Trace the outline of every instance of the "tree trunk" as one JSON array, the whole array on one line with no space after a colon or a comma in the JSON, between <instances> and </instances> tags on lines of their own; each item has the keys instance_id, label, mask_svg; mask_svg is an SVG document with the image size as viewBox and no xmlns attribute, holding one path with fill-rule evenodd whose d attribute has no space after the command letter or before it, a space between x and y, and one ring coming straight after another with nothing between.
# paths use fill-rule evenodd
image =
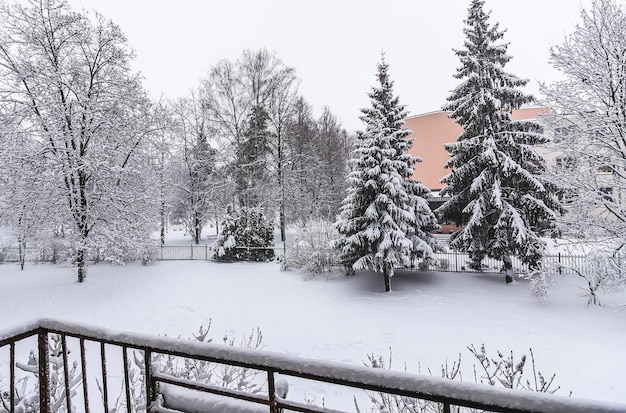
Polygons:
<instances>
[{"instance_id":1,"label":"tree trunk","mask_svg":"<svg viewBox=\"0 0 626 413\"><path fill-rule=\"evenodd\" d=\"M78 282L81 283L86 279L87 273L87 269L85 251L83 247L80 247L77 252L76 257L77 272L78 278Z\"/></svg>"},{"instance_id":2,"label":"tree trunk","mask_svg":"<svg viewBox=\"0 0 626 413\"><path fill-rule=\"evenodd\" d=\"M506 256L503 258L503 262L505 271L505 280L507 284L513 282L513 270L512 261L510 256Z\"/></svg>"},{"instance_id":3,"label":"tree trunk","mask_svg":"<svg viewBox=\"0 0 626 413\"><path fill-rule=\"evenodd\" d=\"M166 204L163 194L161 199L160 218L160 240L161 246L163 246L165 242L166 219Z\"/></svg>"},{"instance_id":4,"label":"tree trunk","mask_svg":"<svg viewBox=\"0 0 626 413\"><path fill-rule=\"evenodd\" d=\"M385 292L387 292L391 291L391 269L387 266L385 264L383 271L385 286Z\"/></svg>"},{"instance_id":5,"label":"tree trunk","mask_svg":"<svg viewBox=\"0 0 626 413\"><path fill-rule=\"evenodd\" d=\"M194 243L199 246L199 242L201 237L201 223L199 218L196 213L194 217Z\"/></svg>"},{"instance_id":6,"label":"tree trunk","mask_svg":"<svg viewBox=\"0 0 626 413\"><path fill-rule=\"evenodd\" d=\"M281 183L281 192L280 213L280 224L281 242L285 244L286 238L286 232L285 211L285 204L284 187L284 183Z\"/></svg>"},{"instance_id":7,"label":"tree trunk","mask_svg":"<svg viewBox=\"0 0 626 413\"><path fill-rule=\"evenodd\" d=\"M25 255L26 243L25 241L21 236L18 241L19 255L20 270L24 270L25 262Z\"/></svg>"}]
</instances>

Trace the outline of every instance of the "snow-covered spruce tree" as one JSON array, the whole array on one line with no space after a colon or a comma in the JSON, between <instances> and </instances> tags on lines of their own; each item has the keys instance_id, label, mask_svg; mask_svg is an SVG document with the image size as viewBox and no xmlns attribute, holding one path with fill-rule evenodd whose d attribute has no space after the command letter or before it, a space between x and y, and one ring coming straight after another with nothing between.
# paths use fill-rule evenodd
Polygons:
<instances>
[{"instance_id":1,"label":"snow-covered spruce tree","mask_svg":"<svg viewBox=\"0 0 626 413\"><path fill-rule=\"evenodd\" d=\"M332 243L340 252L342 263L350 272L360 268L384 273L385 291L390 291L394 268L414 265L417 258L428 260L440 246L429 231L438 227L436 220L426 200L430 190L418 181L411 180L415 164L419 159L406 153L413 142L406 137L412 132L402 127L406 113L405 108L393 94L393 84L388 75L388 66L383 57L378 65L377 79L379 84L369 94L372 106L363 110L361 119L366 125L365 131L357 133L357 147L353 152L350 162L352 170L348 176L348 193L343 201L339 218L335 224L340 236Z\"/></svg>"},{"instance_id":2,"label":"snow-covered spruce tree","mask_svg":"<svg viewBox=\"0 0 626 413\"><path fill-rule=\"evenodd\" d=\"M228 204L224 220L221 224L222 229L215 243L216 259L223 261L268 261L274 259L274 223L266 218L261 207L238 207Z\"/></svg>"},{"instance_id":3,"label":"snow-covered spruce tree","mask_svg":"<svg viewBox=\"0 0 626 413\"><path fill-rule=\"evenodd\" d=\"M516 255L526 264L537 268L546 248L536 232L553 227L560 206L555 197L556 187L544 177L545 162L532 146L548 142L540 125L532 121L512 121L511 112L532 101L533 97L518 90L528 82L504 71L504 67L510 60L506 43L498 43L504 34L497 23L492 25L488 21L490 12L484 12L484 0L472 0L465 23L464 33L466 37L464 48L454 51L462 63L454 77L463 81L452 92L443 110L451 111L450 117L464 129L457 142L445 145L451 157L444 167L453 170L441 180L447 185L440 194L451 197L436 211L444 219L463 225L463 229L453 235L450 246L470 253L471 268L480 269L482 259L487 256L502 260L506 271L506 282L512 281L512 255Z\"/></svg>"}]
</instances>

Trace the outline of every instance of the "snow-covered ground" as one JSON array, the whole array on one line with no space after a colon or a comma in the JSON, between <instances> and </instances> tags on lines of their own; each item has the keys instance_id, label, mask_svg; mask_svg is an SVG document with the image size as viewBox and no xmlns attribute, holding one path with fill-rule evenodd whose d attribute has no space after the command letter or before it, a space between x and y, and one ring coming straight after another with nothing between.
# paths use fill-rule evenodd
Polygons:
<instances>
[{"instance_id":1,"label":"snow-covered ground","mask_svg":"<svg viewBox=\"0 0 626 413\"><path fill-rule=\"evenodd\" d=\"M466 346L484 344L494 358L497 350L508 353L511 349L518 358L532 347L540 370L546 375L557 374L555 381L561 388L558 393L566 395L571 390L574 396L626 403L626 311L618 312L610 305L626 302L626 294L603 296L604 307L587 307L580 281L574 278L561 278L548 302L539 302L531 298L525 280L506 285L500 275L398 272L393 279L393 292L384 294L382 277L378 274L363 272L349 278L338 276L314 279L295 272L281 272L277 263L245 263L223 264L200 261L181 261L119 266L104 264L90 266L85 284L76 283L74 270L61 265L29 264L22 273L16 264L0 264L0 330L35 317L56 317L114 329L173 336L189 337L212 319L211 336L219 343L224 336L240 338L258 326L262 330L266 349L327 360L361 364L370 352L387 357L391 347L394 369L413 371L430 369L437 375L442 363L454 361L462 353L465 381L473 381L472 365L474 361ZM296 401L315 400L330 407L355 411L350 390L347 395L323 386L292 383L289 398Z\"/></svg>"}]
</instances>

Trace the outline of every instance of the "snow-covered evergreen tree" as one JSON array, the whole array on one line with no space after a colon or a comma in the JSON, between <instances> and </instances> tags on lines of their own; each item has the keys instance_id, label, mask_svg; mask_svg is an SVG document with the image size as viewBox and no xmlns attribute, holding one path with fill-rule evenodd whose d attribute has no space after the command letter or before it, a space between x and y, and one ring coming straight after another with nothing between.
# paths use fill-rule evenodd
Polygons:
<instances>
[{"instance_id":1,"label":"snow-covered evergreen tree","mask_svg":"<svg viewBox=\"0 0 626 413\"><path fill-rule=\"evenodd\" d=\"M393 84L388 75L388 65L383 58L378 65L377 79L380 84L369 93L372 107L362 110L361 120L365 123L365 131L357 133L357 148L353 153L350 161L352 170L348 177L348 193L342 204L340 215L336 225L340 236L332 244L340 250L342 263L350 270L365 269L383 273L386 292L391 289L391 278L395 268L413 266L417 258L429 260L439 245L429 231L437 227L436 219L426 200L429 190L422 183L410 179L414 171L414 164L421 160L407 153L413 142L406 137L412 132L403 127L406 110L393 93Z\"/></svg>"},{"instance_id":2,"label":"snow-covered evergreen tree","mask_svg":"<svg viewBox=\"0 0 626 413\"><path fill-rule=\"evenodd\" d=\"M512 280L511 255L517 255L524 262L534 267L538 265L545 248L536 231L553 227L556 213L560 207L554 196L556 188L542 176L546 164L533 146L548 142L540 125L533 121L512 121L511 112L532 101L533 97L518 90L528 82L504 71L504 66L512 59L507 53L508 44L499 42L504 34L497 23L489 24L489 12L484 12L484 0L472 0L469 8L464 30L466 38L463 49L454 51L462 63L454 77L463 81L453 90L444 109L452 112L450 116L464 129L457 142L445 146L451 156L445 167L453 170L441 180L447 185L440 194L452 196L436 211L445 219L464 225L463 229L453 235L450 246L469 252L473 268L480 269L482 259L487 256L503 260L508 282Z\"/></svg>"},{"instance_id":3,"label":"snow-covered evergreen tree","mask_svg":"<svg viewBox=\"0 0 626 413\"><path fill-rule=\"evenodd\" d=\"M261 207L240 207L228 205L224 220L221 225L222 230L218 236L215 244L217 260L228 261L268 261L274 259L274 223L266 218Z\"/></svg>"}]
</instances>

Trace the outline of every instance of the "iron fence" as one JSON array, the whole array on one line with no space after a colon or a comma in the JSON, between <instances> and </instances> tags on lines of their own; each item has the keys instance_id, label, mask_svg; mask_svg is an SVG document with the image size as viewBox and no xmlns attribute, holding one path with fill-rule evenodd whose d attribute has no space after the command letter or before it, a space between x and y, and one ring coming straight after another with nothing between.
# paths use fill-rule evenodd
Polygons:
<instances>
[{"instance_id":1,"label":"iron fence","mask_svg":"<svg viewBox=\"0 0 626 413\"><path fill-rule=\"evenodd\" d=\"M439 252L435 254L435 259L430 262L423 262L417 265L417 269L428 270L434 270L444 272L468 272L499 273L503 272L503 262L497 259L486 257L482 260L482 266L479 270L471 268L469 254L461 252ZM547 272L563 274L577 274L584 271L586 255L567 255L558 253L556 254L545 255L542 259L540 267ZM528 265L523 263L518 257L511 257L514 272L520 274L527 274L531 271Z\"/></svg>"},{"instance_id":2,"label":"iron fence","mask_svg":"<svg viewBox=\"0 0 626 413\"><path fill-rule=\"evenodd\" d=\"M485 257L480 270L472 269L470 265L470 259L467 253L452 251L436 253L433 261L417 261L413 267L403 269L416 270L450 272L468 272L499 273L503 271L503 264L501 260ZM161 246L156 259L161 261L180 260L214 260L216 253L212 245L197 245L191 244L180 246ZM579 274L585 271L586 255L574 255L557 253L544 256L541 262L541 268L549 272L561 274ZM299 246L297 248L291 247L287 244L271 247L235 247L243 251L273 249L275 260L289 259L289 253L296 250L299 255L307 255L305 247ZM336 252L330 249L322 251L311 249L309 256L313 256L326 268L339 268L341 264ZM25 252L25 262L55 262L59 259L49 250L37 248L27 248ZM0 250L0 262L19 262L19 249L5 247ZM530 270L519 258L512 256L513 272L520 274L527 274ZM99 261L97 254L90 254L90 260Z\"/></svg>"},{"instance_id":3,"label":"iron fence","mask_svg":"<svg viewBox=\"0 0 626 413\"><path fill-rule=\"evenodd\" d=\"M159 259L164 261L171 260L216 260L216 252L212 245L187 245L185 246L161 246ZM274 259L280 259L284 256L285 246L275 246L273 247L234 247L234 249L243 251L260 250L274 250Z\"/></svg>"},{"instance_id":4,"label":"iron fence","mask_svg":"<svg viewBox=\"0 0 626 413\"><path fill-rule=\"evenodd\" d=\"M273 413L284 410L312 413L339 412L325 407L287 400L285 392L277 387L279 381L295 378L400 396L404 398L429 401L437 405L436 410L446 413L457 411L459 407L495 412L528 413L568 412L625 413L626 405L495 387L434 377L311 359L260 350L253 350L201 342L131 333L122 333L90 326L49 319L43 319L0 333L0 351L8 350L10 368L7 388L0 388L0 407L11 413L26 411L45 413L64 412L90 412L94 410L109 412L185 412L186 406L180 391L193 392L194 411L212 412L233 410L216 403L215 398L202 398L201 394L216 395L223 399L245 402ZM175 363L175 358L183 358L186 367L200 361L260 371L266 378L261 392L251 393L195 381L181 375L173 375L162 367ZM114 353L122 361L121 393L115 402L109 393L113 378L120 373L112 373L108 361ZM35 388L27 395L15 376L17 368L32 372L36 381ZM27 364L19 364L24 340L30 340L37 347ZM94 396L89 383L96 379L101 394ZM69 352L70 342L78 347L78 351ZM164 356L166 363L159 364Z\"/></svg>"}]
</instances>

